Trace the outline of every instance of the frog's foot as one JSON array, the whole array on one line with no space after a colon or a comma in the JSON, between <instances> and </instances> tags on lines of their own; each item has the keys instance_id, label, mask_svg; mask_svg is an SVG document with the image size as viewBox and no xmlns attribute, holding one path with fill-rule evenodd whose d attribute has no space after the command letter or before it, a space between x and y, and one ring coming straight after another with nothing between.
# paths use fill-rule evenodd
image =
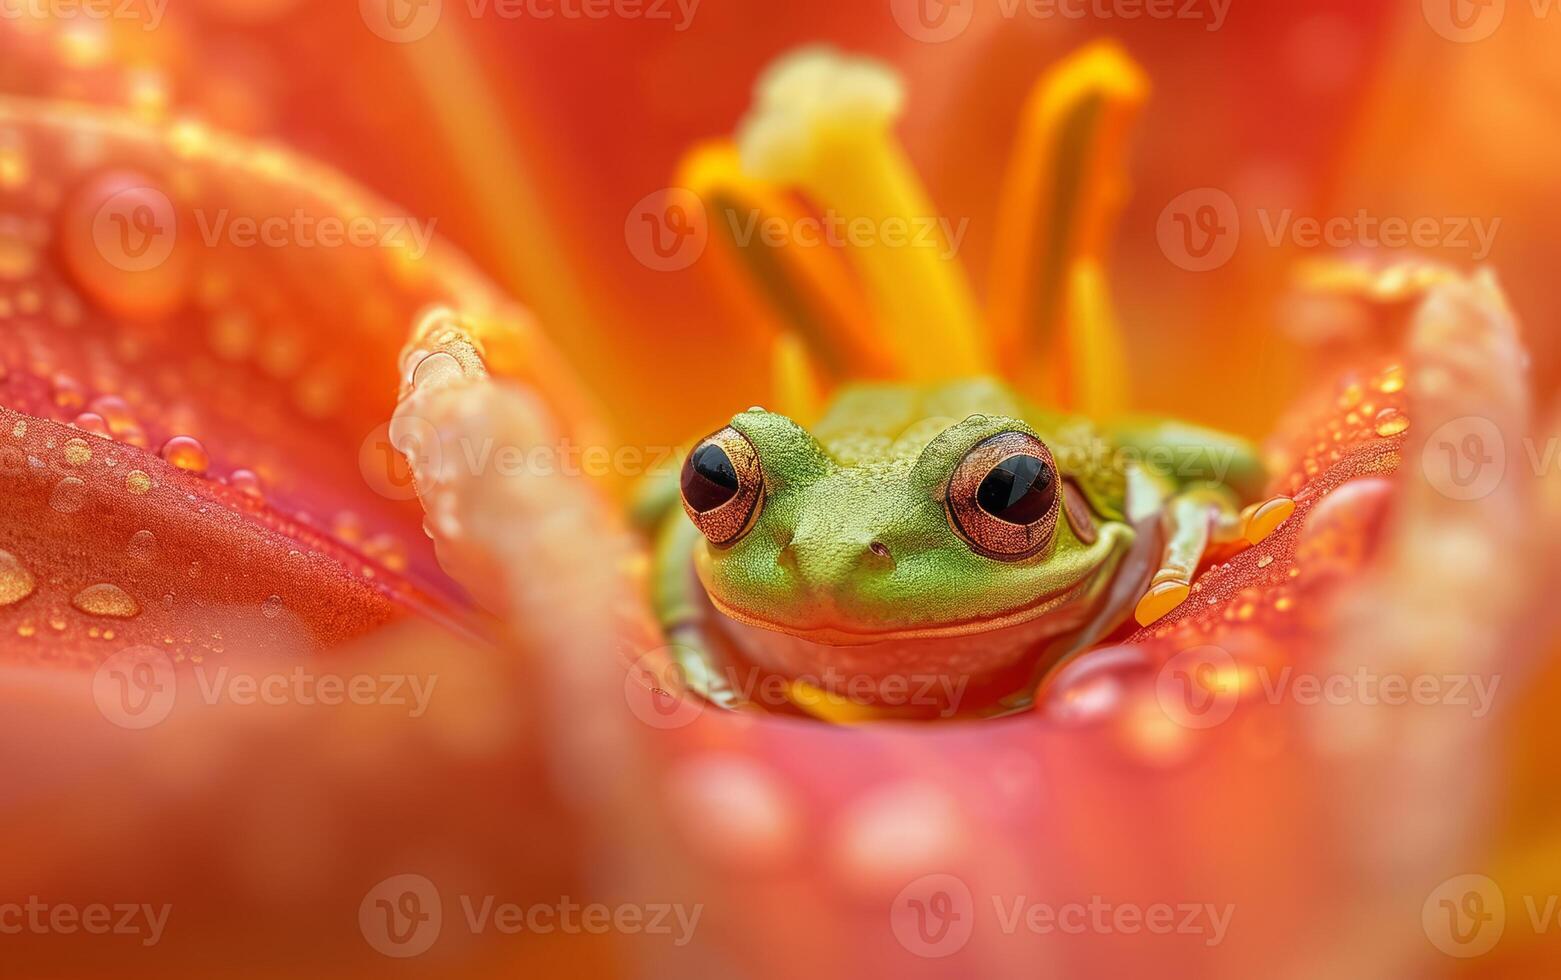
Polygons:
<instances>
[{"instance_id":1,"label":"frog's foot","mask_svg":"<svg viewBox=\"0 0 1561 980\"><path fill-rule=\"evenodd\" d=\"M1163 618L1187 599L1191 592L1192 579L1206 554L1214 547L1242 541L1248 522L1246 515L1238 510L1237 499L1227 487L1211 484L1199 484L1182 491L1169 501L1166 512L1169 529L1160 568L1152 578L1148 590L1136 605L1135 618L1141 626L1148 626Z\"/></svg>"}]
</instances>

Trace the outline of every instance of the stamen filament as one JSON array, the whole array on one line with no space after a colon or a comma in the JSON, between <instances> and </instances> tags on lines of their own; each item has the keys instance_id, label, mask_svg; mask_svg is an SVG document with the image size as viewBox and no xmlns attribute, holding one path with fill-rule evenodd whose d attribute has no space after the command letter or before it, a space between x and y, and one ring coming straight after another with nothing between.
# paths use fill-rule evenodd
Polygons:
<instances>
[{"instance_id":1,"label":"stamen filament","mask_svg":"<svg viewBox=\"0 0 1561 980\"><path fill-rule=\"evenodd\" d=\"M1057 349L1065 318L1081 305L1071 297L1081 262L1102 269L1112 227L1127 190L1125 155L1130 128L1149 90L1146 75L1114 43L1096 42L1062 62L1037 81L1028 101L1005 181L991 280L991 317L999 355L1006 363L1021 363ZM1078 370L1078 365L1059 358L1041 366L1040 376L1029 378L1042 394L1055 396L1058 380ZM1085 345L1101 355L1120 356L1123 347L1109 318L1080 325L1075 332L1112 330L1113 336ZM1123 376L1123 364L1119 361L1089 367L1090 374ZM1095 272L1086 272L1084 282L1091 289Z\"/></svg>"}]
</instances>

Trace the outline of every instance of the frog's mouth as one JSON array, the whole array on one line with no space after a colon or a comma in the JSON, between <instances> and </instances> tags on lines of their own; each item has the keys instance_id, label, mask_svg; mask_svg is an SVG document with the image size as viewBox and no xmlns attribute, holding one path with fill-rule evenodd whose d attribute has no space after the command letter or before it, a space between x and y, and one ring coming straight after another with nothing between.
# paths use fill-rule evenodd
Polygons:
<instances>
[{"instance_id":1,"label":"frog's mouth","mask_svg":"<svg viewBox=\"0 0 1561 980\"><path fill-rule=\"evenodd\" d=\"M716 615L714 625L747 662L790 679L849 678L874 681L957 678L976 687L1006 684L1033 684L1038 672L1095 643L1125 620L1153 571L1161 537L1150 528L1130 529L1125 523L1102 526L1098 558L1080 579L1017 608L971 620L931 624L896 630L861 630L835 625L801 628L738 609L705 592Z\"/></svg>"},{"instance_id":2,"label":"frog's mouth","mask_svg":"<svg viewBox=\"0 0 1561 980\"><path fill-rule=\"evenodd\" d=\"M1156 535L1135 534L1125 524L1109 523L1100 528L1099 540L1091 547L1086 563L1087 570L1077 580L1016 607L968 619L918 625L901 629L885 629L833 624L819 626L786 623L725 602L708 584L709 580L703 566L698 573L712 606L728 620L738 624L787 635L815 644L842 647L953 639L1001 632L1042 620L1059 630L1078 624L1072 621L1087 618L1120 569L1138 552L1145 539Z\"/></svg>"}]
</instances>

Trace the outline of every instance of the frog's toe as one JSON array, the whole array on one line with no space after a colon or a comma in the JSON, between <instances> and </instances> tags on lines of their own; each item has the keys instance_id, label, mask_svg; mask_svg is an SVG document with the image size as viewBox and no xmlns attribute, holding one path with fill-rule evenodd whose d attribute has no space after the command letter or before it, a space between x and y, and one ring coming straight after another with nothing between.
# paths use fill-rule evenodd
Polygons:
<instances>
[{"instance_id":1,"label":"frog's toe","mask_svg":"<svg viewBox=\"0 0 1561 980\"><path fill-rule=\"evenodd\" d=\"M1163 618L1185 601L1190 594L1190 585L1177 581L1165 581L1153 586L1139 601L1135 609L1135 617L1140 626L1149 626Z\"/></svg>"},{"instance_id":2,"label":"frog's toe","mask_svg":"<svg viewBox=\"0 0 1561 980\"><path fill-rule=\"evenodd\" d=\"M1295 500L1285 496L1276 496L1243 510L1243 536L1248 543L1254 545L1261 543L1292 515L1296 507Z\"/></svg>"}]
</instances>

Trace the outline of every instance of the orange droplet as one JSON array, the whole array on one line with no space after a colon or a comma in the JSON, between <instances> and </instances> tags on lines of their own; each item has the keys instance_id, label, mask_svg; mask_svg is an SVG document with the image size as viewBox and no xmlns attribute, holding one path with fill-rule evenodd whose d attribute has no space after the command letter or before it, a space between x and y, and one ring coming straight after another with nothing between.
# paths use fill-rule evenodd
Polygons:
<instances>
[{"instance_id":1,"label":"orange droplet","mask_svg":"<svg viewBox=\"0 0 1561 980\"><path fill-rule=\"evenodd\" d=\"M1388 437L1404 433L1409 427L1410 423L1408 417L1402 412L1394 408L1385 408L1375 417L1375 431L1380 436Z\"/></svg>"},{"instance_id":2,"label":"orange droplet","mask_svg":"<svg viewBox=\"0 0 1561 980\"><path fill-rule=\"evenodd\" d=\"M167 441L160 452L163 458L179 469L196 474L204 474L209 466L209 458L203 445L197 440L188 436L175 436Z\"/></svg>"}]
</instances>

